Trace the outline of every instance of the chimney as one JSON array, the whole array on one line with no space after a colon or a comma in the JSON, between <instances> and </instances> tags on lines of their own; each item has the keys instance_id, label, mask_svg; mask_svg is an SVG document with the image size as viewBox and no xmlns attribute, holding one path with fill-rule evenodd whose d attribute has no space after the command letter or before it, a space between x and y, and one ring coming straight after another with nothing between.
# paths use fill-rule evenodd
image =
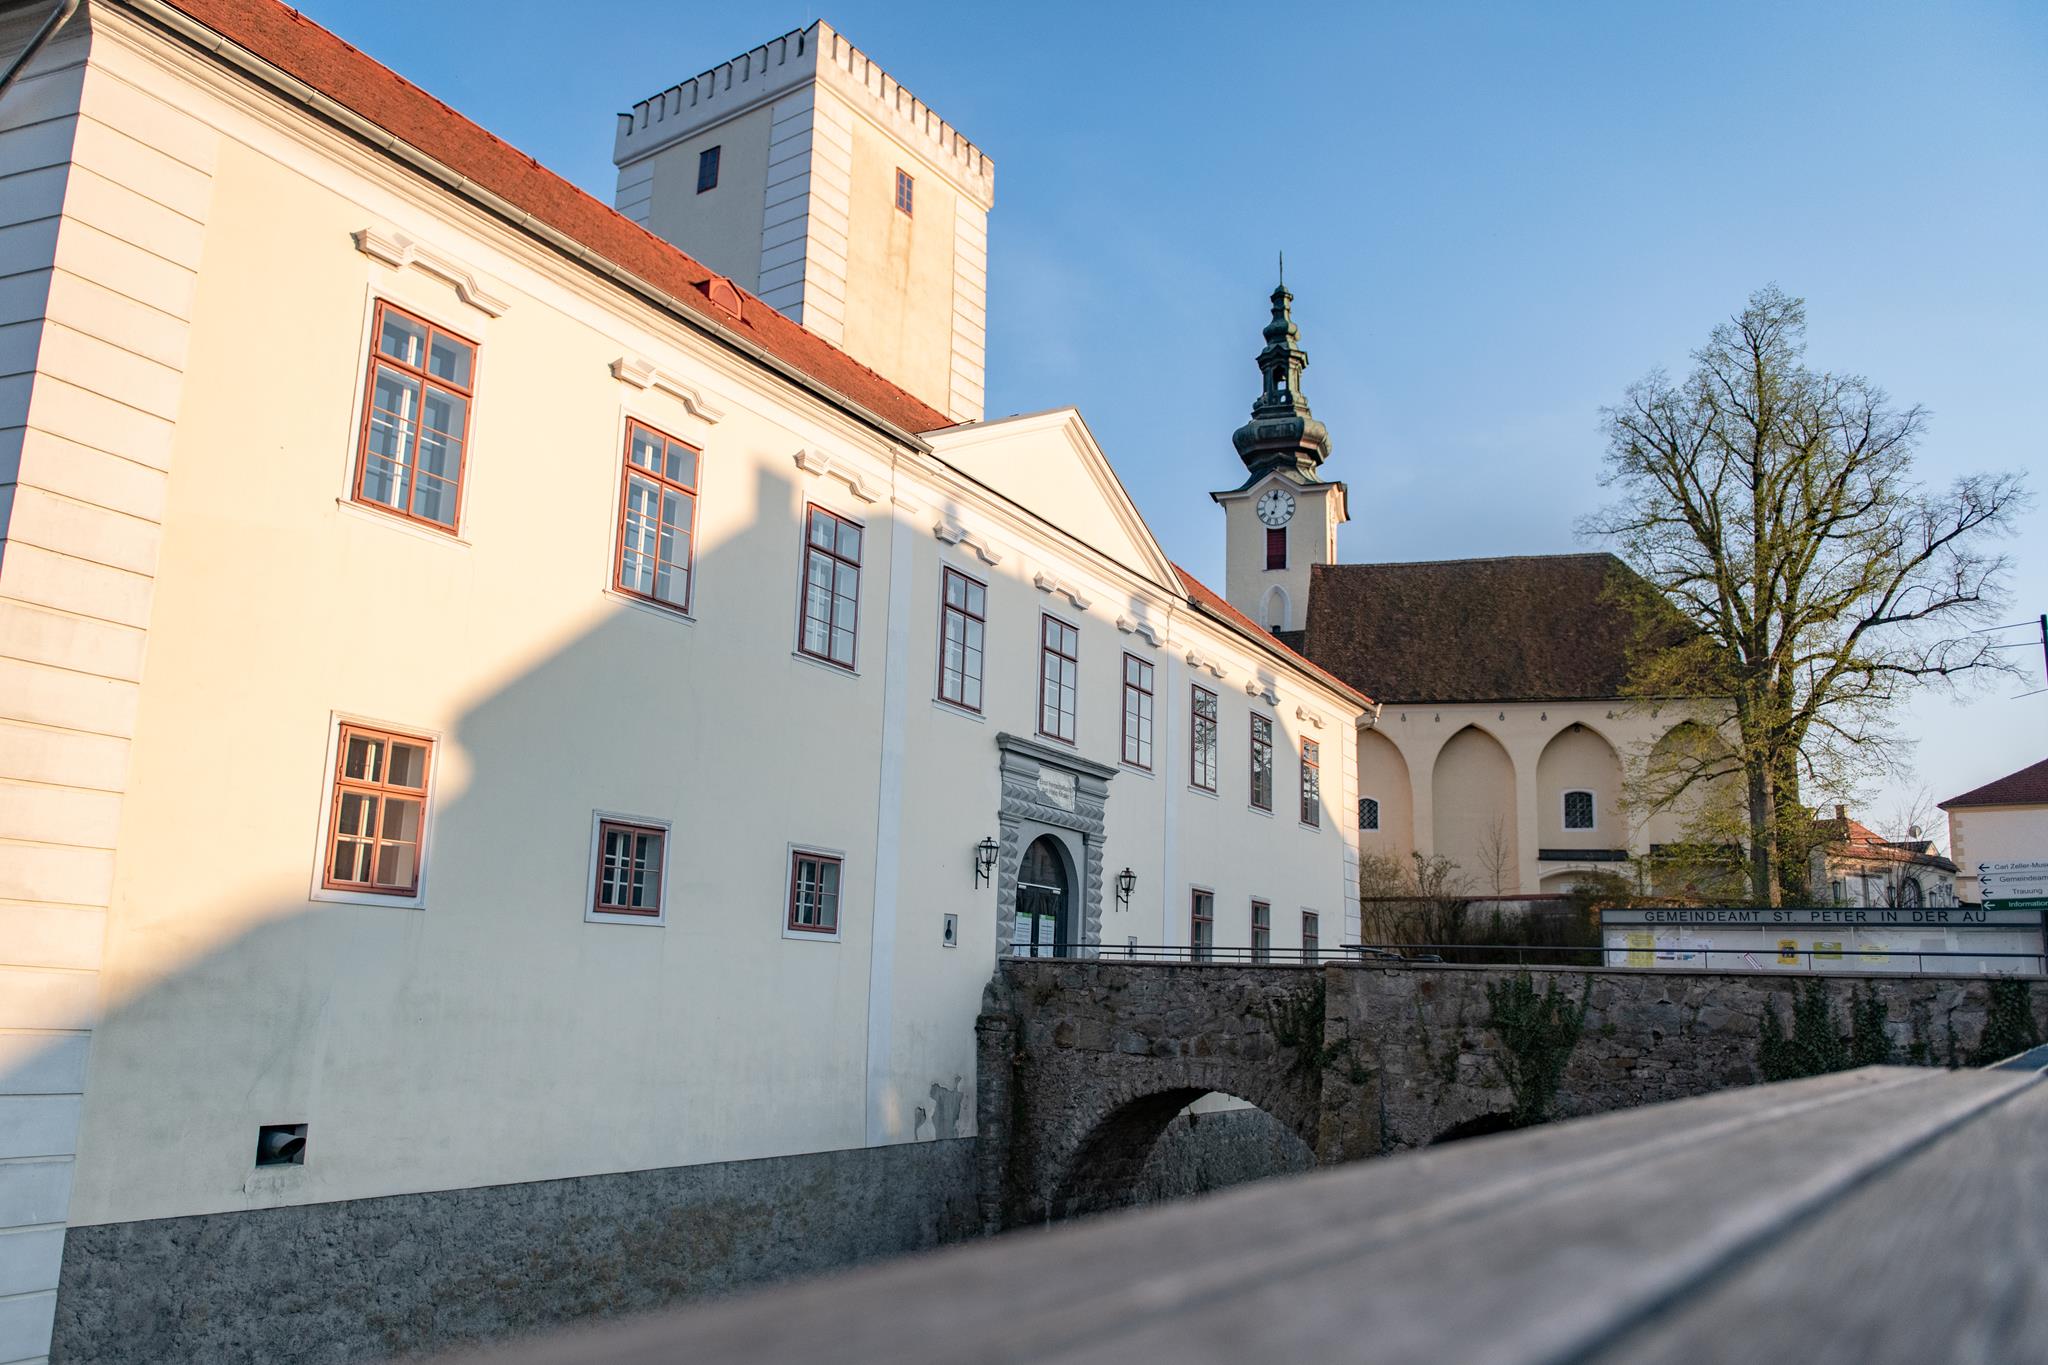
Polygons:
<instances>
[{"instance_id":1,"label":"chimney","mask_svg":"<svg viewBox=\"0 0 2048 1365\"><path fill-rule=\"evenodd\" d=\"M1840 802L1834 805L1834 819L1838 822L1846 822L1846 806Z\"/></svg>"}]
</instances>

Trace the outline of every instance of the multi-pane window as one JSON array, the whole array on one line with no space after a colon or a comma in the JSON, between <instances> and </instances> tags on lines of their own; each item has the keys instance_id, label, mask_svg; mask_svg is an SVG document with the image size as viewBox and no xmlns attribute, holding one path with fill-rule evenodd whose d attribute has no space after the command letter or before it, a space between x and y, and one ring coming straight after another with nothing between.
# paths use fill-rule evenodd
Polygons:
<instances>
[{"instance_id":1,"label":"multi-pane window","mask_svg":"<svg viewBox=\"0 0 2048 1365\"><path fill-rule=\"evenodd\" d=\"M1195 685L1191 697L1191 784L1195 787L1212 793L1217 790L1218 770L1218 703L1217 694Z\"/></svg>"},{"instance_id":2,"label":"multi-pane window","mask_svg":"<svg viewBox=\"0 0 2048 1365\"><path fill-rule=\"evenodd\" d=\"M813 505L807 513L802 624L799 648L801 652L850 669L854 667L862 535L862 526Z\"/></svg>"},{"instance_id":3,"label":"multi-pane window","mask_svg":"<svg viewBox=\"0 0 2048 1365\"><path fill-rule=\"evenodd\" d=\"M1287 566L1287 529L1283 528L1269 528L1266 533L1266 570L1284 570Z\"/></svg>"},{"instance_id":4,"label":"multi-pane window","mask_svg":"<svg viewBox=\"0 0 2048 1365\"><path fill-rule=\"evenodd\" d=\"M913 214L914 204L914 179L910 174L899 168L896 173L895 207L907 215Z\"/></svg>"},{"instance_id":5,"label":"multi-pane window","mask_svg":"<svg viewBox=\"0 0 2048 1365\"><path fill-rule=\"evenodd\" d=\"M939 696L945 701L975 712L981 711L986 600L985 585L953 569L945 568L942 575L942 603Z\"/></svg>"},{"instance_id":6,"label":"multi-pane window","mask_svg":"<svg viewBox=\"0 0 2048 1365\"><path fill-rule=\"evenodd\" d=\"M1303 738L1301 745L1300 776L1300 821L1308 826L1320 826L1319 743Z\"/></svg>"},{"instance_id":7,"label":"multi-pane window","mask_svg":"<svg viewBox=\"0 0 2048 1365\"><path fill-rule=\"evenodd\" d=\"M841 859L829 855L799 851L792 855L787 927L792 931L825 934L837 934L841 875Z\"/></svg>"},{"instance_id":8,"label":"multi-pane window","mask_svg":"<svg viewBox=\"0 0 2048 1365\"><path fill-rule=\"evenodd\" d=\"M687 612L690 603L699 451L638 422L629 422L625 455L616 585L621 591Z\"/></svg>"},{"instance_id":9,"label":"multi-pane window","mask_svg":"<svg viewBox=\"0 0 2048 1365\"><path fill-rule=\"evenodd\" d=\"M1380 827L1380 807L1377 799L1370 797L1360 797L1358 803L1358 826L1363 831L1377 831Z\"/></svg>"},{"instance_id":10,"label":"multi-pane window","mask_svg":"<svg viewBox=\"0 0 2048 1365\"><path fill-rule=\"evenodd\" d=\"M1303 961L1311 966L1319 962L1319 916L1316 912L1304 911L1301 918L1301 940Z\"/></svg>"},{"instance_id":11,"label":"multi-pane window","mask_svg":"<svg viewBox=\"0 0 2048 1365\"><path fill-rule=\"evenodd\" d=\"M1190 955L1192 961L1208 961L1212 957L1214 941L1213 893L1197 889L1192 895L1190 930Z\"/></svg>"},{"instance_id":12,"label":"multi-pane window","mask_svg":"<svg viewBox=\"0 0 2048 1365\"><path fill-rule=\"evenodd\" d=\"M1563 794L1564 828L1568 830L1591 830L1595 828L1595 814L1594 793L1589 790L1570 790Z\"/></svg>"},{"instance_id":13,"label":"multi-pane window","mask_svg":"<svg viewBox=\"0 0 2048 1365\"><path fill-rule=\"evenodd\" d=\"M1250 735L1250 803L1257 809L1271 811L1273 802L1274 763L1271 718L1255 713L1251 716Z\"/></svg>"},{"instance_id":14,"label":"multi-pane window","mask_svg":"<svg viewBox=\"0 0 2048 1365\"><path fill-rule=\"evenodd\" d=\"M431 741L344 724L339 733L328 852L322 880L327 888L411 897L418 891L428 770Z\"/></svg>"},{"instance_id":15,"label":"multi-pane window","mask_svg":"<svg viewBox=\"0 0 2048 1365\"><path fill-rule=\"evenodd\" d=\"M1262 964L1271 960L1271 910L1269 902L1254 900L1251 904L1251 949L1253 962Z\"/></svg>"},{"instance_id":16,"label":"multi-pane window","mask_svg":"<svg viewBox=\"0 0 2048 1365\"><path fill-rule=\"evenodd\" d=\"M1154 665L1127 653L1124 658L1122 744L1122 758L1125 763L1146 770L1152 768L1154 715Z\"/></svg>"},{"instance_id":17,"label":"multi-pane window","mask_svg":"<svg viewBox=\"0 0 2048 1365\"><path fill-rule=\"evenodd\" d=\"M599 823L597 868L592 907L597 914L660 917L662 910L662 888L666 834L662 828L602 819Z\"/></svg>"},{"instance_id":18,"label":"multi-pane window","mask_svg":"<svg viewBox=\"0 0 2048 1365\"><path fill-rule=\"evenodd\" d=\"M721 156L721 146L715 146L701 150L699 160L696 193L702 193L714 188L718 185Z\"/></svg>"},{"instance_id":19,"label":"multi-pane window","mask_svg":"<svg viewBox=\"0 0 2048 1365\"><path fill-rule=\"evenodd\" d=\"M1039 734L1073 743L1076 735L1078 656L1078 629L1054 617L1045 614L1042 618L1042 649Z\"/></svg>"},{"instance_id":20,"label":"multi-pane window","mask_svg":"<svg viewBox=\"0 0 2048 1365\"><path fill-rule=\"evenodd\" d=\"M369 367L353 498L444 530L456 529L476 356L475 344L380 301L374 317L375 346Z\"/></svg>"}]
</instances>

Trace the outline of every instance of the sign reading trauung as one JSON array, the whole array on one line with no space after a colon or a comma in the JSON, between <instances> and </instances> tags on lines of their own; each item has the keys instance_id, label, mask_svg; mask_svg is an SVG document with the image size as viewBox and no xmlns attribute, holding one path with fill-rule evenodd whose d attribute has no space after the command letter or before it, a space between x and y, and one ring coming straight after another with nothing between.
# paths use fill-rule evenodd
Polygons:
<instances>
[{"instance_id":1,"label":"sign reading trauung","mask_svg":"<svg viewBox=\"0 0 2048 1365\"><path fill-rule=\"evenodd\" d=\"M2048 861L2004 861L1977 863L1980 897L1987 908L2040 910L2048 907Z\"/></svg>"},{"instance_id":2,"label":"sign reading trauung","mask_svg":"<svg viewBox=\"0 0 2048 1365\"><path fill-rule=\"evenodd\" d=\"M1601 911L1602 926L1613 927L1642 925L1697 926L1711 925L1765 928L1818 926L1919 927L1933 929L2039 927L2043 918L2039 910L2026 908L1801 906L1785 907L1688 907L1612 908Z\"/></svg>"}]
</instances>

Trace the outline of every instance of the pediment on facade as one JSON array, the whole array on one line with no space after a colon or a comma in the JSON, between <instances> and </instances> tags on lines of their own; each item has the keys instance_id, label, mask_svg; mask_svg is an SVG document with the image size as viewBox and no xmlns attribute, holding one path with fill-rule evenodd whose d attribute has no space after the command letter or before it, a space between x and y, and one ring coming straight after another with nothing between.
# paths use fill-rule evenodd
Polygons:
<instances>
[{"instance_id":1,"label":"pediment on facade","mask_svg":"<svg viewBox=\"0 0 2048 1365\"><path fill-rule=\"evenodd\" d=\"M1172 567L1077 410L1068 408L948 429L928 436L936 458L1105 556L1172 592L1177 581Z\"/></svg>"}]
</instances>

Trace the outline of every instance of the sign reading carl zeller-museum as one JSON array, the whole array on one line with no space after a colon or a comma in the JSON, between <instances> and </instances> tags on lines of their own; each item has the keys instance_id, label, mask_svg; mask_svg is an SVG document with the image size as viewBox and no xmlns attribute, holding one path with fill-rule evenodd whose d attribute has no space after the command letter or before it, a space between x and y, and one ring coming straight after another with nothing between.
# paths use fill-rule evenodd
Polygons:
<instances>
[{"instance_id":1,"label":"sign reading carl zeller-museum","mask_svg":"<svg viewBox=\"0 0 2048 1365\"><path fill-rule=\"evenodd\" d=\"M1794 906L1790 907L1670 907L1610 909L1601 912L1604 926L1644 925L1696 926L1707 925L1766 928L1813 926L1958 928L2038 927L2042 921L2039 910L2011 908L1917 907Z\"/></svg>"}]
</instances>

